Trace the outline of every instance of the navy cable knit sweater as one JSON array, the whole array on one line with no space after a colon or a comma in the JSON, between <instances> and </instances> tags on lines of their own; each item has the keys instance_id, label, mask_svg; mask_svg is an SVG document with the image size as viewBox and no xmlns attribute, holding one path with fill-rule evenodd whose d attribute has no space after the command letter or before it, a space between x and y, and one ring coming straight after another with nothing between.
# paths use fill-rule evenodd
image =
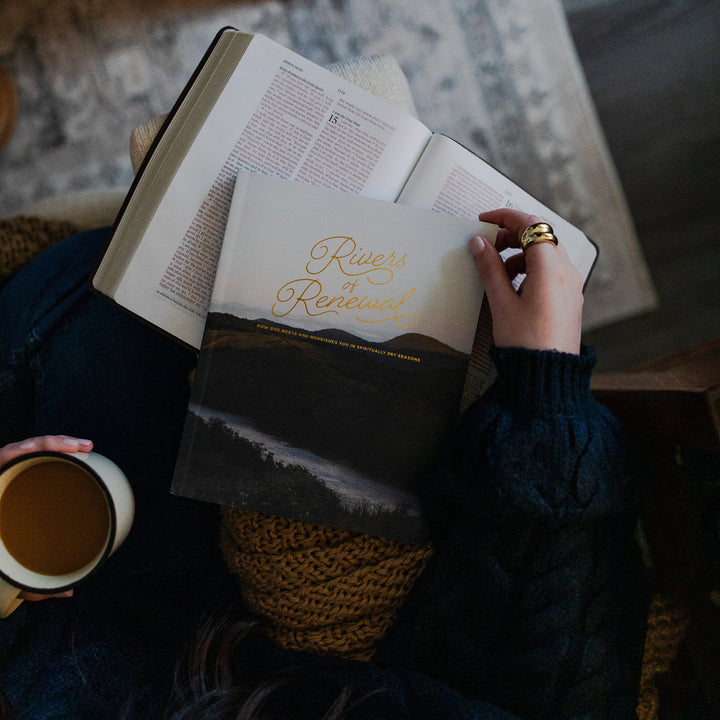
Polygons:
<instances>
[{"instance_id":1,"label":"navy cable knit sweater","mask_svg":"<svg viewBox=\"0 0 720 720\"><path fill-rule=\"evenodd\" d=\"M490 391L467 411L442 468L430 486L426 505L433 527L436 552L381 654L383 663L399 663L453 686L469 697L484 698L525 718L634 718L643 646L646 597L641 559L634 539L636 490L627 474L622 437L616 420L589 395L589 378L596 358L589 348L579 356L495 348L493 354L499 376Z\"/></svg>"},{"instance_id":2,"label":"navy cable knit sweater","mask_svg":"<svg viewBox=\"0 0 720 720\"><path fill-rule=\"evenodd\" d=\"M634 489L626 473L622 442L616 421L589 396L589 378L595 360L590 350L579 356L514 349L494 349L498 377L492 388L466 412L440 469L427 489L426 500L435 546L434 555L403 608L400 617L371 663L351 662L280 649L261 636L248 637L242 651L251 682L276 674L296 677L266 701L265 711L281 711L283 717L320 718L345 686L359 703L343 717L511 720L515 718L594 718L608 720L633 717L643 648L645 600L642 566L634 540ZM118 625L118 607L109 613L97 602L78 626L71 601L51 601L29 608L27 603L0 625L0 680L20 719L138 718L161 717L142 702L133 710L124 703L128 691L140 682L152 692L154 676L170 670L161 646L132 638L133 622ZM173 614L169 591L165 615Z\"/></svg>"}]
</instances>

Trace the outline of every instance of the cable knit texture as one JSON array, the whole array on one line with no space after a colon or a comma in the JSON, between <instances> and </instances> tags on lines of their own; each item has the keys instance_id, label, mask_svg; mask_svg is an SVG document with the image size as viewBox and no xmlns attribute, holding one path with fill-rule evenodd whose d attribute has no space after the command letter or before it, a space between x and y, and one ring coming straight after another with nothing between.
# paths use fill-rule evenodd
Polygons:
<instances>
[{"instance_id":1,"label":"cable knit texture","mask_svg":"<svg viewBox=\"0 0 720 720\"><path fill-rule=\"evenodd\" d=\"M484 697L526 718L634 718L643 643L644 594L640 555L634 542L633 487L625 473L623 442L615 419L589 395L588 386L595 355L587 348L580 357L512 349L493 350L499 377L487 395L468 409L444 465L428 489L428 509L436 543L434 555L377 660L387 664L401 663L452 684L470 697Z\"/></svg>"},{"instance_id":2,"label":"cable knit texture","mask_svg":"<svg viewBox=\"0 0 720 720\"><path fill-rule=\"evenodd\" d=\"M417 547L386 539L225 507L223 514L221 545L229 570L238 577L243 596L250 610L264 619L268 635L282 647L367 661L392 623L401 605L431 553L430 547Z\"/></svg>"}]
</instances>

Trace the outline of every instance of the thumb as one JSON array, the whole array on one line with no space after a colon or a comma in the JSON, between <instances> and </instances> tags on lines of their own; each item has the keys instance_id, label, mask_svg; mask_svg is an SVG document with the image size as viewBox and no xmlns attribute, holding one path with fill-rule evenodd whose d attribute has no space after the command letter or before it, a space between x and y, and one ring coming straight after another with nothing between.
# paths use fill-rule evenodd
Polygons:
<instances>
[{"instance_id":1,"label":"thumb","mask_svg":"<svg viewBox=\"0 0 720 720\"><path fill-rule=\"evenodd\" d=\"M469 240L469 246L484 289L490 304L491 308L504 304L511 298L517 296L506 271L501 256L492 244L487 240L479 236L475 236Z\"/></svg>"}]
</instances>

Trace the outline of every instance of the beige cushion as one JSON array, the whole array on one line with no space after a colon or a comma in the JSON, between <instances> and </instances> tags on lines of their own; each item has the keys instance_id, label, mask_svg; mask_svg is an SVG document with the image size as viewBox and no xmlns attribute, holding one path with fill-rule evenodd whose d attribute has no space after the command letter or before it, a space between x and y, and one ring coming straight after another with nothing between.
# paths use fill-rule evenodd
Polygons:
<instances>
[{"instance_id":1,"label":"beige cushion","mask_svg":"<svg viewBox=\"0 0 720 720\"><path fill-rule=\"evenodd\" d=\"M128 191L122 190L96 190L80 191L56 197L45 199L24 207L17 215L43 218L47 220L70 222L80 231L113 224L113 222Z\"/></svg>"}]
</instances>

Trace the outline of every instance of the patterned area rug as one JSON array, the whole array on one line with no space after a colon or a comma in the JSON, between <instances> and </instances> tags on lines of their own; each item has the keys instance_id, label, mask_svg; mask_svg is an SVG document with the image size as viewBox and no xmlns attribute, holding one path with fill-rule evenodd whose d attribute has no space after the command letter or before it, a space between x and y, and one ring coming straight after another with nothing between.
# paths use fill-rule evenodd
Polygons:
<instances>
[{"instance_id":1,"label":"patterned area rug","mask_svg":"<svg viewBox=\"0 0 720 720\"><path fill-rule=\"evenodd\" d=\"M217 0L103 0L9 0L0 5L0 62L15 80L20 98L20 119L14 137L0 155L0 215L8 215L37 200L87 189L128 188L132 175L127 145L132 127L168 110L218 29L225 25L267 35L322 65L361 54L394 54L408 77L420 119L433 129L450 134L588 233L600 248L600 258L586 292L586 328L597 327L652 307L655 296L624 199L576 57L559 0L315 0L248 2Z\"/></svg>"}]
</instances>

